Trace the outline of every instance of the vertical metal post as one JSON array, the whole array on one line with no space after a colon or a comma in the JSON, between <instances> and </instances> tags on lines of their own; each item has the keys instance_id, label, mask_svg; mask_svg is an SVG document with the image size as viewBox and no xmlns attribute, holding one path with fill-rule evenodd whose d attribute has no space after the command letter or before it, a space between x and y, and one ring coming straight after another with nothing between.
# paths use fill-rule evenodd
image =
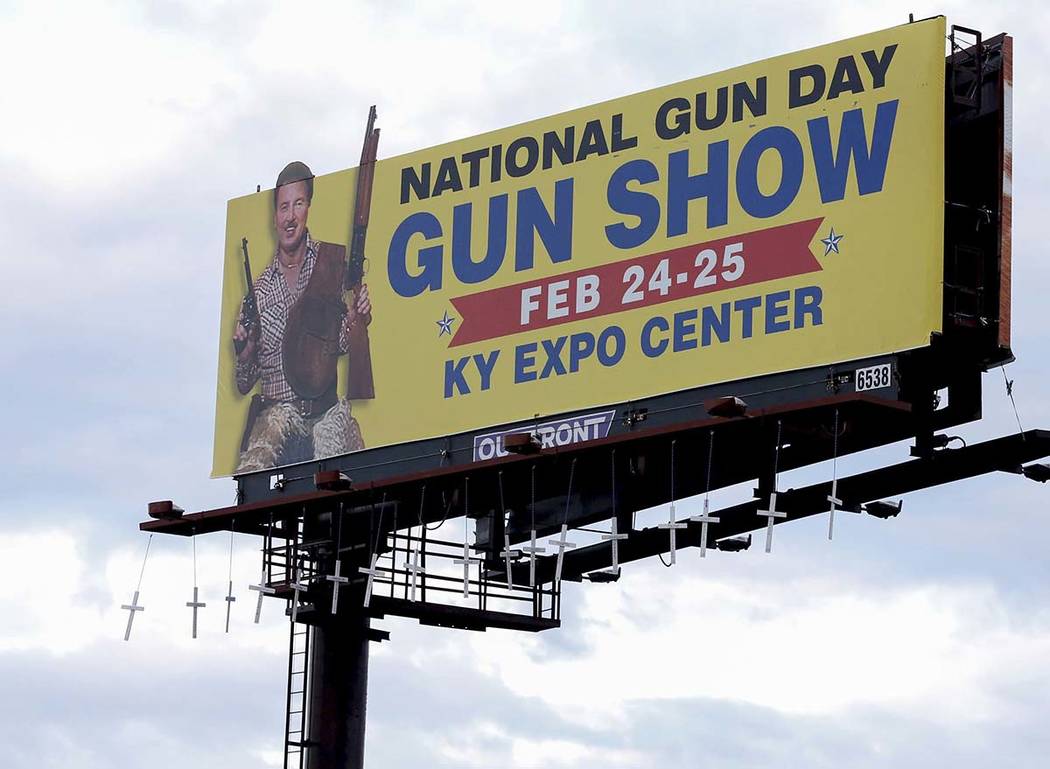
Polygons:
<instances>
[{"instance_id":1,"label":"vertical metal post","mask_svg":"<svg viewBox=\"0 0 1050 769\"><path fill-rule=\"evenodd\" d=\"M361 609L363 596L354 591L346 603L354 608L315 627L311 659L310 715L310 743L308 769L363 769L364 765L369 645L369 619Z\"/></svg>"}]
</instances>

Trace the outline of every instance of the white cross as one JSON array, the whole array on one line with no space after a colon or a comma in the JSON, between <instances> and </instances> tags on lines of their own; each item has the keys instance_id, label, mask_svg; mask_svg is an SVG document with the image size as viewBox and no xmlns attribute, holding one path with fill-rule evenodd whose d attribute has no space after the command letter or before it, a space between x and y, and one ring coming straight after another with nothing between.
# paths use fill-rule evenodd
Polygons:
<instances>
[{"instance_id":1,"label":"white cross","mask_svg":"<svg viewBox=\"0 0 1050 769\"><path fill-rule=\"evenodd\" d=\"M232 603L236 601L236 597L232 594L232 579L228 585L228 593L224 600L227 602L225 632L228 633L229 631L230 618Z\"/></svg>"},{"instance_id":2,"label":"white cross","mask_svg":"<svg viewBox=\"0 0 1050 769\"><path fill-rule=\"evenodd\" d=\"M198 609L206 607L206 603L200 602L198 600L198 587L194 585L193 594L193 600L185 605L193 609L192 632L192 638L197 639L197 631Z\"/></svg>"},{"instance_id":3,"label":"white cross","mask_svg":"<svg viewBox=\"0 0 1050 769\"><path fill-rule=\"evenodd\" d=\"M293 589L293 597L291 611L291 620L293 623L297 621L297 615L299 607L299 598L301 592L307 590L308 585L303 585L297 577L292 585Z\"/></svg>"},{"instance_id":4,"label":"white cross","mask_svg":"<svg viewBox=\"0 0 1050 769\"><path fill-rule=\"evenodd\" d=\"M567 529L567 524L563 522L561 529L559 538L551 542L552 546L558 549L557 556L555 582L561 582L564 553L566 549L576 548L576 544L572 543L566 541Z\"/></svg>"},{"instance_id":5,"label":"white cross","mask_svg":"<svg viewBox=\"0 0 1050 769\"><path fill-rule=\"evenodd\" d=\"M776 498L777 494L775 491L770 494L769 510L758 509L757 515L767 517L767 534L765 552L771 553L774 520L776 518L787 518L787 512L780 512L776 511Z\"/></svg>"},{"instance_id":6,"label":"white cross","mask_svg":"<svg viewBox=\"0 0 1050 769\"><path fill-rule=\"evenodd\" d=\"M463 549L463 557L452 560L454 564L463 566L463 597L469 597L469 570L472 563L481 563L485 559L475 556L471 556L468 543L464 540Z\"/></svg>"},{"instance_id":7,"label":"white cross","mask_svg":"<svg viewBox=\"0 0 1050 769\"><path fill-rule=\"evenodd\" d=\"M706 544L708 532L708 527L710 523L720 523L720 517L709 516L709 499L704 499L703 515L693 516L688 520L701 522L701 530L700 557L706 557Z\"/></svg>"},{"instance_id":8,"label":"white cross","mask_svg":"<svg viewBox=\"0 0 1050 769\"><path fill-rule=\"evenodd\" d=\"M410 601L415 602L416 598L417 579L419 574L425 574L425 570L418 565L420 550L418 544L414 549L411 563L407 561L403 564L405 569L411 573L411 586Z\"/></svg>"},{"instance_id":9,"label":"white cross","mask_svg":"<svg viewBox=\"0 0 1050 769\"><path fill-rule=\"evenodd\" d=\"M348 578L341 575L341 561L337 559L335 565L335 573L332 575L326 575L325 579L333 583L333 590L331 612L333 615L337 614L339 592L341 585L348 583ZM368 592L371 593L371 577L369 577ZM372 565L374 569L375 559L379 555L374 553ZM369 605L366 597L365 607Z\"/></svg>"},{"instance_id":10,"label":"white cross","mask_svg":"<svg viewBox=\"0 0 1050 769\"><path fill-rule=\"evenodd\" d=\"M514 591L514 586L512 576L511 555L518 551L512 551L510 547L510 540L509 533L505 532L504 536L505 548L500 555L505 559L507 582L509 590Z\"/></svg>"},{"instance_id":11,"label":"white cross","mask_svg":"<svg viewBox=\"0 0 1050 769\"><path fill-rule=\"evenodd\" d=\"M611 534L601 534L601 540L606 541L611 541L612 555L612 565L607 572L616 573L619 567L618 544L619 540L627 540L628 534L619 534L618 531L617 517L611 518Z\"/></svg>"},{"instance_id":12,"label":"white cross","mask_svg":"<svg viewBox=\"0 0 1050 769\"><path fill-rule=\"evenodd\" d=\"M267 585L265 578L266 576L265 567L264 567L259 584L253 585L249 585L249 590L256 591L259 593L258 598L254 621L255 624L259 624L261 615L261 610L263 603L263 599L264 595L275 595L275 589Z\"/></svg>"},{"instance_id":13,"label":"white cross","mask_svg":"<svg viewBox=\"0 0 1050 769\"><path fill-rule=\"evenodd\" d=\"M126 610L129 611L129 615L124 640L128 641L130 637L135 612L140 611L144 611L145 607L138 604L139 592L137 589L134 593L132 601L130 605L121 605L122 610Z\"/></svg>"},{"instance_id":14,"label":"white cross","mask_svg":"<svg viewBox=\"0 0 1050 769\"><path fill-rule=\"evenodd\" d=\"M535 576L536 554L545 552L545 548L536 546L537 532L532 528L530 536L530 546L525 546L521 547L521 551L530 554L530 587L535 587Z\"/></svg>"},{"instance_id":15,"label":"white cross","mask_svg":"<svg viewBox=\"0 0 1050 769\"><path fill-rule=\"evenodd\" d=\"M831 493L828 495L827 500L830 504L829 513L830 511L828 536L829 540L832 540L833 534L834 514L837 506L842 506L842 500L837 497L837 478L833 478Z\"/></svg>"},{"instance_id":16,"label":"white cross","mask_svg":"<svg viewBox=\"0 0 1050 769\"><path fill-rule=\"evenodd\" d=\"M663 524L659 524L657 528L666 529L669 531L670 543L670 562L672 565L676 563L676 530L687 528L687 524L683 522L681 523L676 523L675 518L675 508L673 502L670 506L668 523Z\"/></svg>"},{"instance_id":17,"label":"white cross","mask_svg":"<svg viewBox=\"0 0 1050 769\"><path fill-rule=\"evenodd\" d=\"M387 569L378 569L376 566L379 554L374 552L369 568L359 567L358 572L368 576L364 601L364 607L367 608L370 604L374 583L374 579L378 577L380 573L386 573ZM334 593L333 598L333 613L335 613L335 606L336 596ZM336 576L338 577L339 571L339 565L337 562ZM338 590L338 583L333 590Z\"/></svg>"},{"instance_id":18,"label":"white cross","mask_svg":"<svg viewBox=\"0 0 1050 769\"><path fill-rule=\"evenodd\" d=\"M841 499L837 497L837 478L833 478L831 493L826 499L830 504L829 510L830 514L829 521L828 539L832 540L833 533L834 517L836 509L847 512L858 512L860 511L848 510L842 508L843 503Z\"/></svg>"}]
</instances>

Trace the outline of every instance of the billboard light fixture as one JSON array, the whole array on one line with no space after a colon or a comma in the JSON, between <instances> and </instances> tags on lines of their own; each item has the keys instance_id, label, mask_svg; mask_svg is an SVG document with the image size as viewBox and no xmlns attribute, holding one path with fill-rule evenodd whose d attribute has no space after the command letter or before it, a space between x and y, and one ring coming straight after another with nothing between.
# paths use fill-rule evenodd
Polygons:
<instances>
[{"instance_id":1,"label":"billboard light fixture","mask_svg":"<svg viewBox=\"0 0 1050 769\"><path fill-rule=\"evenodd\" d=\"M614 571L606 569L591 572L584 575L589 581L596 583L610 583L617 582L620 578L621 574L621 570L618 566Z\"/></svg>"},{"instance_id":2,"label":"billboard light fixture","mask_svg":"<svg viewBox=\"0 0 1050 769\"><path fill-rule=\"evenodd\" d=\"M960 436L952 436L942 433L937 433L916 440L916 444L910 450L911 455L922 458L927 458L931 456L936 452L946 450L951 442L956 442L960 443L962 448L966 447L966 441Z\"/></svg>"},{"instance_id":3,"label":"billboard light fixture","mask_svg":"<svg viewBox=\"0 0 1050 769\"><path fill-rule=\"evenodd\" d=\"M1035 463L1022 467L1020 471L1023 476L1029 479L1037 482L1044 483L1050 480L1050 463Z\"/></svg>"},{"instance_id":4,"label":"billboard light fixture","mask_svg":"<svg viewBox=\"0 0 1050 769\"><path fill-rule=\"evenodd\" d=\"M720 551L727 552L739 552L748 550L751 546L752 536L749 534L745 536L735 536L722 539L715 542L715 548Z\"/></svg>"},{"instance_id":5,"label":"billboard light fixture","mask_svg":"<svg viewBox=\"0 0 1050 769\"><path fill-rule=\"evenodd\" d=\"M746 402L740 398L735 396L726 396L705 401L703 405L709 415L716 417L727 418L743 417L747 413L748 406Z\"/></svg>"},{"instance_id":6,"label":"billboard light fixture","mask_svg":"<svg viewBox=\"0 0 1050 769\"><path fill-rule=\"evenodd\" d=\"M151 518L165 520L179 519L183 516L184 510L170 500L163 500L148 503L148 514Z\"/></svg>"},{"instance_id":7,"label":"billboard light fixture","mask_svg":"<svg viewBox=\"0 0 1050 769\"><path fill-rule=\"evenodd\" d=\"M314 473L314 484L316 489L320 490L341 491L350 489L352 484L349 476L338 470L322 470Z\"/></svg>"},{"instance_id":8,"label":"billboard light fixture","mask_svg":"<svg viewBox=\"0 0 1050 769\"><path fill-rule=\"evenodd\" d=\"M872 516L882 519L886 519L897 516L901 512L904 501L900 500L895 503L886 501L876 501L867 503L862 506L865 512Z\"/></svg>"},{"instance_id":9,"label":"billboard light fixture","mask_svg":"<svg viewBox=\"0 0 1050 769\"><path fill-rule=\"evenodd\" d=\"M505 450L511 453L524 455L538 453L541 447L539 442L531 432L518 432L505 435L503 440Z\"/></svg>"}]
</instances>

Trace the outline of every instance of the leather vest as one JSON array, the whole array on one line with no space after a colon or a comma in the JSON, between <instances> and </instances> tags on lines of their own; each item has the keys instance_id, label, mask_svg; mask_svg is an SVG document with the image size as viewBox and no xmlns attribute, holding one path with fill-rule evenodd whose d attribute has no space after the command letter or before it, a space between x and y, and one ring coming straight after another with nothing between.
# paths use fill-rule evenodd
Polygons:
<instances>
[{"instance_id":1,"label":"leather vest","mask_svg":"<svg viewBox=\"0 0 1050 769\"><path fill-rule=\"evenodd\" d=\"M284 373L289 384L298 396L305 400L315 400L335 392L340 329L347 308L343 300L343 286L346 270L344 245L320 242L316 262L306 289L289 311L282 347Z\"/></svg>"}]
</instances>

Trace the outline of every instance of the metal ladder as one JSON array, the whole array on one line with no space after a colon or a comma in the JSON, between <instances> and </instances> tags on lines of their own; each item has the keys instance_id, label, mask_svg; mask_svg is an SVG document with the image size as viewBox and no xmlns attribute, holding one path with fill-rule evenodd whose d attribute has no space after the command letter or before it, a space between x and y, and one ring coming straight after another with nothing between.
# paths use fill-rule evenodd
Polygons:
<instances>
[{"instance_id":1,"label":"metal ladder","mask_svg":"<svg viewBox=\"0 0 1050 769\"><path fill-rule=\"evenodd\" d=\"M312 625L300 623L290 623L290 633L286 713L284 769L304 769L307 764L307 753L310 744L308 738L309 668L309 659L312 643Z\"/></svg>"},{"instance_id":2,"label":"metal ladder","mask_svg":"<svg viewBox=\"0 0 1050 769\"><path fill-rule=\"evenodd\" d=\"M303 564L303 554L300 550L300 546L303 541L305 524L304 517L300 515L292 519L285 519L283 528L284 540L283 544L275 544L270 540L266 549L266 555L269 565L268 573L271 584L287 587L298 577L300 568Z\"/></svg>"}]
</instances>

